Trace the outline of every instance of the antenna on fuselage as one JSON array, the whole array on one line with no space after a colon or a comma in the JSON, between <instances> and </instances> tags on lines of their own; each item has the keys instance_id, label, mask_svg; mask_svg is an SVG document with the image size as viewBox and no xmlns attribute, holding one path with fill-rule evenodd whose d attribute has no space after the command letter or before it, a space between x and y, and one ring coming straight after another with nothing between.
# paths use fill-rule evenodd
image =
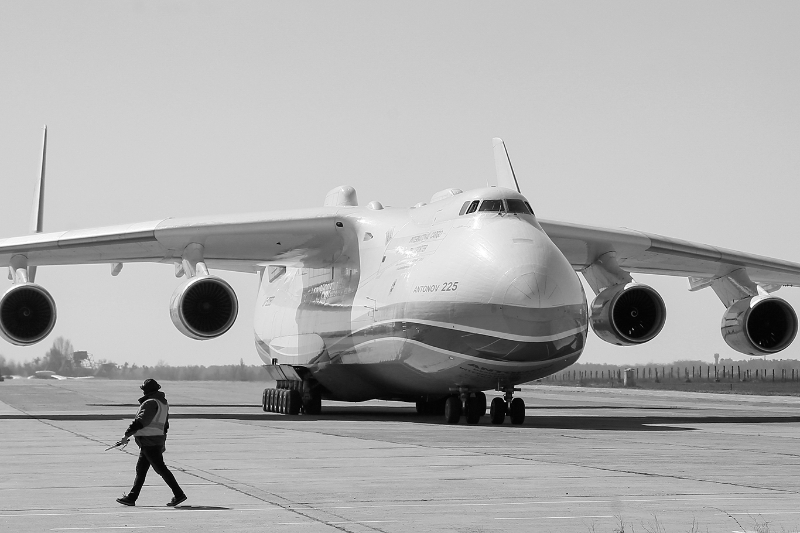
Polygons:
<instances>
[{"instance_id":1,"label":"antenna on fuselage","mask_svg":"<svg viewBox=\"0 0 800 533\"><path fill-rule=\"evenodd\" d=\"M521 192L511 164L505 144L501 138L493 138L493 148L496 172L497 182L497 186L515 190Z\"/></svg>"}]
</instances>

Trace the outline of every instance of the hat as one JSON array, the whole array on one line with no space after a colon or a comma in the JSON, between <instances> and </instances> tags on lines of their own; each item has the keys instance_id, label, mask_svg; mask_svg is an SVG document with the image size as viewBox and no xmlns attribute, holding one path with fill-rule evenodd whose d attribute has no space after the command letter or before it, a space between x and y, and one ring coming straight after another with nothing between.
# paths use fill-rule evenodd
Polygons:
<instances>
[{"instance_id":1,"label":"hat","mask_svg":"<svg viewBox=\"0 0 800 533\"><path fill-rule=\"evenodd\" d=\"M147 378L140 387L144 393L149 393L154 392L160 390L161 387L155 379Z\"/></svg>"}]
</instances>

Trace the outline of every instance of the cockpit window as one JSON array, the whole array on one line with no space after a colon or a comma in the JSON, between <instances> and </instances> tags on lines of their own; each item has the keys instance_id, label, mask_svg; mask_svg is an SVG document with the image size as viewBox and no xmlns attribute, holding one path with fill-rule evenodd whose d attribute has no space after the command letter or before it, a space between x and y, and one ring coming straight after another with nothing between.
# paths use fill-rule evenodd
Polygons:
<instances>
[{"instance_id":1,"label":"cockpit window","mask_svg":"<svg viewBox=\"0 0 800 533\"><path fill-rule=\"evenodd\" d=\"M486 200L481 203L479 210L481 212L500 212L504 211L503 202L502 200Z\"/></svg>"},{"instance_id":2,"label":"cockpit window","mask_svg":"<svg viewBox=\"0 0 800 533\"><path fill-rule=\"evenodd\" d=\"M466 201L462 206L459 213L459 216L464 215L467 209L470 204L470 201Z\"/></svg>"},{"instance_id":3,"label":"cockpit window","mask_svg":"<svg viewBox=\"0 0 800 533\"><path fill-rule=\"evenodd\" d=\"M476 211L480 202L478 201L480 200L474 200L469 206L469 207L466 212L467 215Z\"/></svg>"},{"instance_id":4,"label":"cockpit window","mask_svg":"<svg viewBox=\"0 0 800 533\"><path fill-rule=\"evenodd\" d=\"M507 199L508 212L510 213L529 214L533 214L528 205L525 201L517 199Z\"/></svg>"}]
</instances>

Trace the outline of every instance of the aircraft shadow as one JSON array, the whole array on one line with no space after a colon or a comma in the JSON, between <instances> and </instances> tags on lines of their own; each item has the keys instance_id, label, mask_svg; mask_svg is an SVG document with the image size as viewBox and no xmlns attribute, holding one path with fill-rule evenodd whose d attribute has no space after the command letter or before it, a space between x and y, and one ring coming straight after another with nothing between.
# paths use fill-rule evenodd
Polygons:
<instances>
[{"instance_id":1,"label":"aircraft shadow","mask_svg":"<svg viewBox=\"0 0 800 533\"><path fill-rule=\"evenodd\" d=\"M676 431L695 431L697 427L679 427L709 424L747 424L800 423L800 416L720 416L716 415L702 416L661 415L601 416L570 415L564 416L542 415L532 415L529 411L523 425L511 426L507 418L503 425L510 428L521 429L562 429L566 430L671 432ZM326 410L322 415L314 416L282 417L281 421L337 420L350 421L391 421L437 425L446 425L442 415L419 415L413 412L405 413L373 413ZM492 426L489 417L485 415L477 426ZM466 425L462 419L460 425Z\"/></svg>"},{"instance_id":2,"label":"aircraft shadow","mask_svg":"<svg viewBox=\"0 0 800 533\"><path fill-rule=\"evenodd\" d=\"M521 430L550 429L603 431L655 431L659 432L692 431L697 427L680 427L710 424L749 424L800 423L800 416L727 416L713 415L705 416L665 415L661 414L624 416L620 415L606 416L595 415L589 416L580 414L561 416L528 414L523 425L511 426L507 419L504 426ZM411 408L388 408L376 406L326 408L322 415L312 416L306 415L288 416L258 411L251 413L174 413L169 416L173 419L225 420L290 423L305 423L314 421L373 422L397 422L430 425L446 425L442 415L419 415ZM102 421L131 419L131 415L116 413L83 413L79 414L44 414L26 415L20 414L0 415L0 420L23 420L28 419L58 421ZM619 406L591 406L592 409L619 410ZM489 417L484 416L478 426L492 426ZM549 409L583 409L583 407L567 407L549 407ZM542 411L540 406L529 411ZM653 407L639 408L648 411ZM638 410L627 406L625 409Z\"/></svg>"},{"instance_id":3,"label":"aircraft shadow","mask_svg":"<svg viewBox=\"0 0 800 533\"><path fill-rule=\"evenodd\" d=\"M179 408L183 407L196 408L261 408L261 404L191 404L169 403L170 408ZM86 406L93 407L115 407L136 408L140 407L138 403L90 403Z\"/></svg>"}]
</instances>

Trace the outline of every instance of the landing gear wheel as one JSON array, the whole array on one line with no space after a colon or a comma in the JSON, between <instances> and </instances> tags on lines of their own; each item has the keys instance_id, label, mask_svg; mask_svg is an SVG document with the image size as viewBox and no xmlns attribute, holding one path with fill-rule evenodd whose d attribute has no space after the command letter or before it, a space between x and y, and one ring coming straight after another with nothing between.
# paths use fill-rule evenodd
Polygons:
<instances>
[{"instance_id":1,"label":"landing gear wheel","mask_svg":"<svg viewBox=\"0 0 800 533\"><path fill-rule=\"evenodd\" d=\"M291 391L289 390L284 390L282 394L282 414L289 414L289 399Z\"/></svg>"},{"instance_id":2,"label":"landing gear wheel","mask_svg":"<svg viewBox=\"0 0 800 533\"><path fill-rule=\"evenodd\" d=\"M264 412L268 412L268 405L267 401L268 397L268 390L270 389L266 389L263 391L262 398L262 408Z\"/></svg>"},{"instance_id":3,"label":"landing gear wheel","mask_svg":"<svg viewBox=\"0 0 800 533\"><path fill-rule=\"evenodd\" d=\"M300 393L296 390L289 390L287 396L287 414L292 415L298 415L300 411L302 404L302 399Z\"/></svg>"},{"instance_id":4,"label":"landing gear wheel","mask_svg":"<svg viewBox=\"0 0 800 533\"><path fill-rule=\"evenodd\" d=\"M288 414L288 409L289 395L290 391L288 390L283 390L282 392L281 405L281 414Z\"/></svg>"},{"instance_id":5,"label":"landing gear wheel","mask_svg":"<svg viewBox=\"0 0 800 533\"><path fill-rule=\"evenodd\" d=\"M454 424L458 423L462 413L462 409L461 400L458 396L451 396L447 398L445 405L445 418L448 424Z\"/></svg>"},{"instance_id":6,"label":"landing gear wheel","mask_svg":"<svg viewBox=\"0 0 800 533\"><path fill-rule=\"evenodd\" d=\"M487 410L486 395L482 392L478 392L474 394L478 407L479 417L485 416Z\"/></svg>"},{"instance_id":7,"label":"landing gear wheel","mask_svg":"<svg viewBox=\"0 0 800 533\"><path fill-rule=\"evenodd\" d=\"M270 412L275 412L275 397L276 389L268 389L267 394L267 410Z\"/></svg>"},{"instance_id":8,"label":"landing gear wheel","mask_svg":"<svg viewBox=\"0 0 800 533\"><path fill-rule=\"evenodd\" d=\"M467 397L466 404L466 422L469 424L477 424L480 420L483 410L485 413L485 403L483 405L479 398L475 396ZM483 401L485 402L485 396Z\"/></svg>"},{"instance_id":9,"label":"landing gear wheel","mask_svg":"<svg viewBox=\"0 0 800 533\"><path fill-rule=\"evenodd\" d=\"M511 403L510 407L509 412L511 423L515 425L519 425L523 423L525 418L525 406L524 401L520 398L514 398Z\"/></svg>"},{"instance_id":10,"label":"landing gear wheel","mask_svg":"<svg viewBox=\"0 0 800 533\"><path fill-rule=\"evenodd\" d=\"M506 402L501 398L497 397L492 400L490 410L490 415L492 424L503 424L506 416Z\"/></svg>"}]
</instances>

